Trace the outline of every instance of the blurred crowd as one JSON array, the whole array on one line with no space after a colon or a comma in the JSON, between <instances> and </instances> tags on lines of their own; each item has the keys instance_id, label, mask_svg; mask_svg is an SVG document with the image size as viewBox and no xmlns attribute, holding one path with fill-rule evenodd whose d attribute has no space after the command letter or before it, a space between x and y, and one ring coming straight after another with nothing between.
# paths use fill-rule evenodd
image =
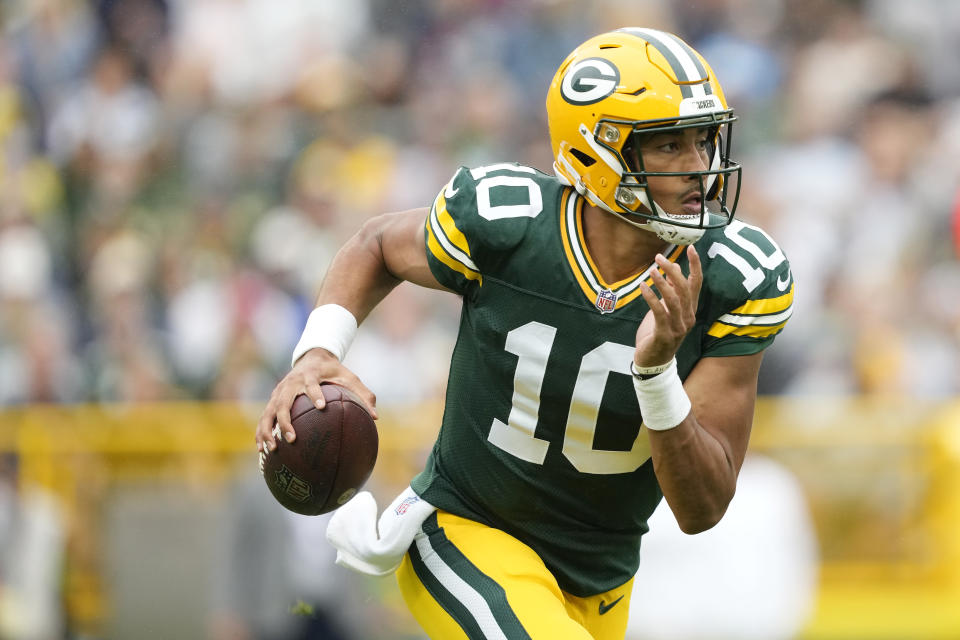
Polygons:
<instances>
[{"instance_id":1,"label":"blurred crowd","mask_svg":"<svg viewBox=\"0 0 960 640\"><path fill-rule=\"evenodd\" d=\"M767 358L762 392L956 394L960 389L960 276L957 241L960 131L960 4L946 0L670 0L578 2L561 0L2 0L0 54L0 404L222 399L262 402L283 372L330 259L340 244L371 214L427 205L457 167L516 159L550 173L552 164L543 106L547 83L564 55L589 35L624 25L655 26L680 33L712 63L738 115L734 146L745 170L739 216L770 231L791 259L799 289L795 316ZM403 286L370 318L349 361L384 402L416 402L441 391L457 318L457 300Z\"/></svg>"},{"instance_id":2,"label":"blurred crowd","mask_svg":"<svg viewBox=\"0 0 960 640\"><path fill-rule=\"evenodd\" d=\"M771 232L790 258L799 287L794 317L766 356L760 391L767 394L900 394L941 397L960 395L960 64L960 3L949 0L688 0L262 0L0 0L0 407L30 403L139 402L189 399L264 402L288 361L332 255L366 218L381 212L428 205L457 167L516 160L550 173L552 162L543 105L549 79L568 51L591 35L622 26L651 26L679 33L711 62L738 116L733 149L745 168L738 216ZM376 393L381 406L420 402L442 393L458 317L458 299L402 284L367 320L346 361ZM212 637L241 637L229 615L217 621ZM13 527L0 520L2 547L12 549ZM1 561L0 577L14 575L12 560Z\"/></svg>"}]
</instances>

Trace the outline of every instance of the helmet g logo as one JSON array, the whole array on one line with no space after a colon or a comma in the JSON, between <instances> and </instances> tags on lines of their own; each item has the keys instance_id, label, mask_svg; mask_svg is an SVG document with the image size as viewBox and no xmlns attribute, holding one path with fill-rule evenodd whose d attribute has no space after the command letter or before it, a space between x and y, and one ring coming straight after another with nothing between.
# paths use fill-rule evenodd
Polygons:
<instances>
[{"instance_id":1,"label":"helmet g logo","mask_svg":"<svg viewBox=\"0 0 960 640\"><path fill-rule=\"evenodd\" d=\"M612 94L619 83L620 77L619 71L614 64L604 58L588 58L573 65L568 69L561 84L561 94L566 102L576 105L585 105L595 103Z\"/></svg>"}]
</instances>

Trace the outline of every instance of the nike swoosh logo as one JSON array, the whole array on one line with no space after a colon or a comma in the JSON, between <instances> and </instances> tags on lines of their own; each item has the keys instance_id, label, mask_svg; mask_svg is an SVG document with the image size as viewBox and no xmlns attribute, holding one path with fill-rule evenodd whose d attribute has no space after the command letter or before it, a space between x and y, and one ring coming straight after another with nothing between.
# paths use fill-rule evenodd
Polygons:
<instances>
[{"instance_id":1,"label":"nike swoosh logo","mask_svg":"<svg viewBox=\"0 0 960 640\"><path fill-rule=\"evenodd\" d=\"M609 604L606 604L604 600L601 600L599 604L599 615L603 615L606 613L622 600L624 596L622 595L616 599Z\"/></svg>"},{"instance_id":2,"label":"nike swoosh logo","mask_svg":"<svg viewBox=\"0 0 960 640\"><path fill-rule=\"evenodd\" d=\"M785 291L791 279L791 273L789 270L784 279L778 277L777 282L777 286L780 291Z\"/></svg>"},{"instance_id":3,"label":"nike swoosh logo","mask_svg":"<svg viewBox=\"0 0 960 640\"><path fill-rule=\"evenodd\" d=\"M452 198L459 190L459 188L453 188L452 180L446 186L444 191L444 195L445 199Z\"/></svg>"}]
</instances>

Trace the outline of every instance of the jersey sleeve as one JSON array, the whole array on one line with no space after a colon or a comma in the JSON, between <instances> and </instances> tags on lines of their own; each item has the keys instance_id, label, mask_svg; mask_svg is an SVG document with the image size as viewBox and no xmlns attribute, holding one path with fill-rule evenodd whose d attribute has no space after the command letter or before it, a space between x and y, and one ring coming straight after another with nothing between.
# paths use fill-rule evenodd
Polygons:
<instances>
[{"instance_id":1,"label":"jersey sleeve","mask_svg":"<svg viewBox=\"0 0 960 640\"><path fill-rule=\"evenodd\" d=\"M533 184L534 169L517 164L505 164L470 169L462 166L435 199L427 218L424 231L428 263L433 274L441 284L463 295L473 287L482 286L484 274L494 274L499 259L521 242L527 230L527 223L542 210L542 201L536 201L541 191L529 189L527 185Z\"/></svg>"},{"instance_id":2,"label":"jersey sleeve","mask_svg":"<svg viewBox=\"0 0 960 640\"><path fill-rule=\"evenodd\" d=\"M707 263L704 276L709 299L707 328L703 340L703 355L708 357L746 355L759 352L771 345L792 315L795 284L789 262L776 242L761 229L735 220L706 246Z\"/></svg>"}]
</instances>

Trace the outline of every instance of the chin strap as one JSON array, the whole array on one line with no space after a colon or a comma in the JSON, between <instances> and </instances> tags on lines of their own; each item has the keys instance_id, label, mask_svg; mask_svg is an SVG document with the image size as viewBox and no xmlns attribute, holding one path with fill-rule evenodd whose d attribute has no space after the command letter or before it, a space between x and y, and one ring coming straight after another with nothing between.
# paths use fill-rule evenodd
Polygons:
<instances>
[{"instance_id":1,"label":"chin strap","mask_svg":"<svg viewBox=\"0 0 960 640\"><path fill-rule=\"evenodd\" d=\"M686 245L693 244L703 236L705 230L701 228L694 228L681 226L671 223L672 220L687 222L700 216L675 215L666 211L648 196L646 189L639 185L635 187L620 187L620 189L628 190L644 206L665 222L640 218L643 222L632 220L625 213L617 212L602 203L599 206L635 227L651 231L663 240L678 245Z\"/></svg>"},{"instance_id":2,"label":"chin strap","mask_svg":"<svg viewBox=\"0 0 960 640\"><path fill-rule=\"evenodd\" d=\"M677 245L686 245L693 244L699 240L703 235L705 230L701 228L695 228L683 227L665 222L653 221L647 223L648 228L662 239ZM661 217L671 218L678 217L682 218L686 216L674 216L671 214L662 214Z\"/></svg>"},{"instance_id":3,"label":"chin strap","mask_svg":"<svg viewBox=\"0 0 960 640\"><path fill-rule=\"evenodd\" d=\"M686 245L693 244L701 238L705 230L692 228L682 227L668 223L649 220L641 222L628 218L626 214L614 211L608 207L602 206L601 208L631 225L654 233L663 240L676 245Z\"/></svg>"}]
</instances>

